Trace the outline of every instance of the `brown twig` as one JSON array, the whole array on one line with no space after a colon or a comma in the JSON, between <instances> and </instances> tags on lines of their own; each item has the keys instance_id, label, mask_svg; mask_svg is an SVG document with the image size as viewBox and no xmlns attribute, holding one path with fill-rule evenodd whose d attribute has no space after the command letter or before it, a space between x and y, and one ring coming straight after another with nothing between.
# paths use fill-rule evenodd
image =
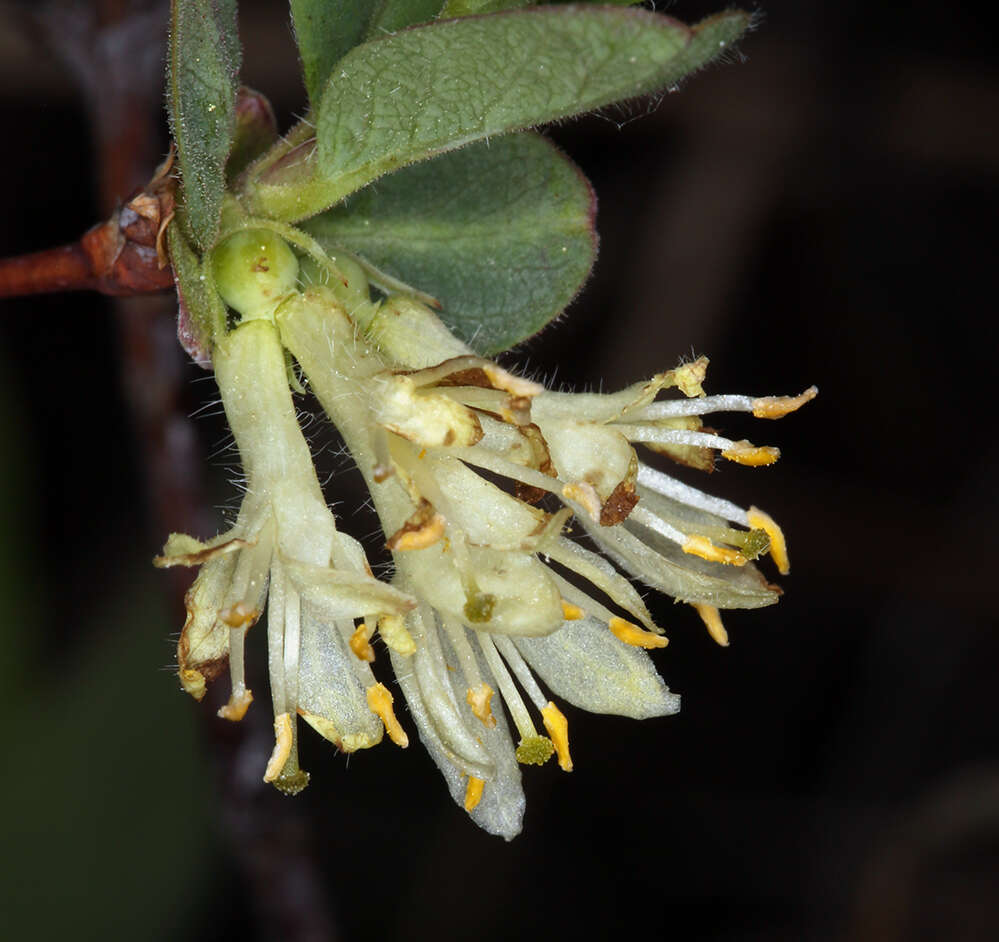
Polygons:
<instances>
[{"instance_id":1,"label":"brown twig","mask_svg":"<svg viewBox=\"0 0 999 942\"><path fill-rule=\"evenodd\" d=\"M161 115L161 80L167 4L161 0L98 0L92 5L49 0L38 19L50 45L58 50L86 93L94 128L104 212L140 182L155 158ZM290 801L245 769L257 769L266 760L270 731L264 712L239 724L225 723L203 709L205 738L215 760L222 808L221 817L233 858L241 869L255 912L259 937L284 942L327 942L335 937L335 927L304 805ZM210 533L211 514L204 496L203 464L192 425L183 407L186 374L169 307L156 298L119 297L116 308L122 354L123 382L141 445L156 528ZM76 267L67 270L69 284L45 286L55 278L51 252L0 263L0 295L5 272L35 268L34 281L21 274L19 286L40 285L35 291L89 288L121 296L161 290L174 285L169 266L163 266L162 234L174 204L168 168L162 168L152 182L66 253ZM182 610L183 585L173 583L175 607Z\"/></svg>"},{"instance_id":2,"label":"brown twig","mask_svg":"<svg viewBox=\"0 0 999 942\"><path fill-rule=\"evenodd\" d=\"M0 298L63 291L92 290L115 296L129 296L163 291L173 287L172 272L163 253L162 234L173 213L173 193L163 170L147 188L138 194L108 220L92 228L73 244L0 260Z\"/></svg>"}]
</instances>

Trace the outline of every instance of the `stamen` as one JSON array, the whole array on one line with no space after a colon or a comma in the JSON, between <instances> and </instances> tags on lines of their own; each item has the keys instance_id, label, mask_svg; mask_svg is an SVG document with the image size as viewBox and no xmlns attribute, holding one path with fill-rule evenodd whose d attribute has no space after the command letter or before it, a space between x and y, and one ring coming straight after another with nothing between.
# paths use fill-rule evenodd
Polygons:
<instances>
[{"instance_id":1,"label":"stamen","mask_svg":"<svg viewBox=\"0 0 999 942\"><path fill-rule=\"evenodd\" d=\"M488 728L496 727L496 720L491 711L490 702L494 692L488 684L483 682L474 687L468 687L466 694L466 700L474 715Z\"/></svg>"},{"instance_id":2,"label":"stamen","mask_svg":"<svg viewBox=\"0 0 999 942\"><path fill-rule=\"evenodd\" d=\"M349 645L355 656L361 660L370 663L375 660L375 653L370 643L371 633L366 623L362 621L351 636L349 641Z\"/></svg>"},{"instance_id":3,"label":"stamen","mask_svg":"<svg viewBox=\"0 0 999 942\"><path fill-rule=\"evenodd\" d=\"M684 416L699 416L722 411L733 412L749 412L753 410L755 402L761 401L742 395L717 395L698 398L679 400L659 400L629 414L629 418L639 421L655 421L660 419Z\"/></svg>"},{"instance_id":4,"label":"stamen","mask_svg":"<svg viewBox=\"0 0 999 942\"><path fill-rule=\"evenodd\" d=\"M485 659L499 686L501 694L512 719L520 734L521 740L516 750L516 759L523 764L543 764L554 752L554 745L545 737L539 736L530 717L529 713L490 635L484 632L477 632L476 637Z\"/></svg>"},{"instance_id":5,"label":"stamen","mask_svg":"<svg viewBox=\"0 0 999 942\"><path fill-rule=\"evenodd\" d=\"M520 654L510 637L498 634L493 637L493 641L521 684L528 696L539 711L543 711L547 700L537 683L529 667Z\"/></svg>"},{"instance_id":6,"label":"stamen","mask_svg":"<svg viewBox=\"0 0 999 942\"><path fill-rule=\"evenodd\" d=\"M221 718L235 722L241 721L244 717L253 700L252 692L243 686L239 687L234 683L228 702L217 711L217 715Z\"/></svg>"},{"instance_id":7,"label":"stamen","mask_svg":"<svg viewBox=\"0 0 999 942\"><path fill-rule=\"evenodd\" d=\"M705 536L694 534L687 537L681 548L684 553L697 556L706 560L739 567L745 566L748 560L743 554L733 549L718 546Z\"/></svg>"},{"instance_id":8,"label":"stamen","mask_svg":"<svg viewBox=\"0 0 999 942\"><path fill-rule=\"evenodd\" d=\"M261 612L251 608L242 601L229 608L223 609L219 614L220 620L233 629L249 628L259 619Z\"/></svg>"},{"instance_id":9,"label":"stamen","mask_svg":"<svg viewBox=\"0 0 999 942\"><path fill-rule=\"evenodd\" d=\"M664 635L660 635L644 630L622 618L614 616L609 621L609 627L612 633L620 640L629 645L646 649L662 648L668 645L668 640Z\"/></svg>"},{"instance_id":10,"label":"stamen","mask_svg":"<svg viewBox=\"0 0 999 942\"><path fill-rule=\"evenodd\" d=\"M270 681L273 707L276 715L288 712L284 660L284 646L286 583L283 566L276 554L272 563L268 603L267 635L268 647L268 672Z\"/></svg>"},{"instance_id":11,"label":"stamen","mask_svg":"<svg viewBox=\"0 0 999 942\"><path fill-rule=\"evenodd\" d=\"M612 611L587 595L587 594L570 583L558 574L553 572L552 576L561 593L568 598L576 600L574 607L578 607L584 612L584 617L591 616L602 621L607 622L616 617Z\"/></svg>"},{"instance_id":12,"label":"stamen","mask_svg":"<svg viewBox=\"0 0 999 942\"><path fill-rule=\"evenodd\" d=\"M795 411L816 397L818 393L817 387L813 385L796 397L761 397L752 401L752 411L754 416L759 418L776 419Z\"/></svg>"},{"instance_id":13,"label":"stamen","mask_svg":"<svg viewBox=\"0 0 999 942\"><path fill-rule=\"evenodd\" d=\"M636 522L653 530L669 540L678 544L682 547L689 540L687 535L667 522L647 508L639 506L632 511L631 519Z\"/></svg>"},{"instance_id":14,"label":"stamen","mask_svg":"<svg viewBox=\"0 0 999 942\"><path fill-rule=\"evenodd\" d=\"M478 661L468 639L467 632L464 626L449 619L442 619L442 626L458 658L466 682L470 688L477 688L484 687L491 692L490 688L482 682ZM488 707L488 697L486 703Z\"/></svg>"},{"instance_id":15,"label":"stamen","mask_svg":"<svg viewBox=\"0 0 999 942\"><path fill-rule=\"evenodd\" d=\"M358 657L348 658L348 663L351 670L361 687L365 689L377 682L371 669L369 661ZM352 619L340 618L334 620L332 626L342 639L345 645L353 652L353 644L357 631Z\"/></svg>"},{"instance_id":16,"label":"stamen","mask_svg":"<svg viewBox=\"0 0 999 942\"><path fill-rule=\"evenodd\" d=\"M604 593L615 603L633 615L650 628L654 626L651 615L634 586L626 579L615 571L607 561L564 537L559 537L558 541L553 541L545 547L544 553L557 563L576 573Z\"/></svg>"},{"instance_id":17,"label":"stamen","mask_svg":"<svg viewBox=\"0 0 999 942\"><path fill-rule=\"evenodd\" d=\"M281 773L290 755L294 738L290 714L286 712L276 716L274 721L275 745L267 764L263 780L269 783L274 782Z\"/></svg>"},{"instance_id":18,"label":"stamen","mask_svg":"<svg viewBox=\"0 0 999 942\"><path fill-rule=\"evenodd\" d=\"M745 510L726 500L705 493L644 464L639 463L637 483L657 493L697 509L703 510L744 526L749 526Z\"/></svg>"},{"instance_id":19,"label":"stamen","mask_svg":"<svg viewBox=\"0 0 999 942\"><path fill-rule=\"evenodd\" d=\"M393 615L385 615L378 618L378 630L382 639L389 648L399 654L408 657L416 652L416 644L406 627L401 616Z\"/></svg>"},{"instance_id":20,"label":"stamen","mask_svg":"<svg viewBox=\"0 0 999 942\"><path fill-rule=\"evenodd\" d=\"M543 722L555 748L560 768L564 771L570 772L574 769L569 750L568 735L568 726L566 718L558 709L553 702L549 701L542 711Z\"/></svg>"},{"instance_id":21,"label":"stamen","mask_svg":"<svg viewBox=\"0 0 999 942\"><path fill-rule=\"evenodd\" d=\"M728 634L723 624L718 608L704 603L690 603L702 620L713 640L721 646L729 646Z\"/></svg>"},{"instance_id":22,"label":"stamen","mask_svg":"<svg viewBox=\"0 0 999 942\"><path fill-rule=\"evenodd\" d=\"M249 607L243 601L220 612L219 619L229 626L229 647L230 655L229 664L231 684L230 700L218 710L217 715L221 718L236 722L243 719L253 699L252 693L245 687L245 661L244 657L245 637L248 630L259 618L260 612Z\"/></svg>"},{"instance_id":23,"label":"stamen","mask_svg":"<svg viewBox=\"0 0 999 942\"><path fill-rule=\"evenodd\" d=\"M485 782L481 779L473 776L469 776L466 788L466 792L464 802L464 807L467 812L471 812L477 807L481 800Z\"/></svg>"},{"instance_id":24,"label":"stamen","mask_svg":"<svg viewBox=\"0 0 999 942\"><path fill-rule=\"evenodd\" d=\"M402 748L406 748L409 743L408 736L397 719L392 708L393 697L383 683L378 683L366 690L367 702L372 711L377 714L382 721L391 741Z\"/></svg>"},{"instance_id":25,"label":"stamen","mask_svg":"<svg viewBox=\"0 0 999 942\"><path fill-rule=\"evenodd\" d=\"M663 429L656 426L640 425L626 425L622 424L613 426L618 431L624 435L631 441L651 443L687 445L699 447L713 448L723 450L732 447L734 443L729 439L710 433L678 429Z\"/></svg>"},{"instance_id":26,"label":"stamen","mask_svg":"<svg viewBox=\"0 0 999 942\"><path fill-rule=\"evenodd\" d=\"M787 575L790 570L789 559L785 537L779 525L769 515L755 507L750 507L747 513L747 518L751 527L764 530L770 539L770 554L782 575Z\"/></svg>"},{"instance_id":27,"label":"stamen","mask_svg":"<svg viewBox=\"0 0 999 942\"><path fill-rule=\"evenodd\" d=\"M561 599L561 605L564 619L568 621L581 620L584 616L584 610L578 606L566 601L565 599Z\"/></svg>"},{"instance_id":28,"label":"stamen","mask_svg":"<svg viewBox=\"0 0 999 942\"><path fill-rule=\"evenodd\" d=\"M780 450L773 446L755 446L747 440L743 440L731 443L730 446L721 452L721 456L726 459L745 466L765 466L775 463L780 457Z\"/></svg>"},{"instance_id":29,"label":"stamen","mask_svg":"<svg viewBox=\"0 0 999 942\"><path fill-rule=\"evenodd\" d=\"M563 485L559 480L534 469L518 464L502 457L480 446L473 448L449 448L446 452L470 465L490 471L531 487L535 487L550 493L561 494Z\"/></svg>"},{"instance_id":30,"label":"stamen","mask_svg":"<svg viewBox=\"0 0 999 942\"><path fill-rule=\"evenodd\" d=\"M301 597L298 591L289 585L286 589L286 599L284 609L285 628L284 633L284 662L283 666L285 679L285 709L290 713L297 715L299 679L299 667L301 640Z\"/></svg>"}]
</instances>

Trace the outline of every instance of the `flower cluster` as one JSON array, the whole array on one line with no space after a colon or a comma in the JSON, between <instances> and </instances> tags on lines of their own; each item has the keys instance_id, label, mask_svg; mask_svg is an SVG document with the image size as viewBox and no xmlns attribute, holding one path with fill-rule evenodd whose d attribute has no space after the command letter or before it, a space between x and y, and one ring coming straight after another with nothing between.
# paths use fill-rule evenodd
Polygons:
<instances>
[{"instance_id":1,"label":"flower cluster","mask_svg":"<svg viewBox=\"0 0 999 942\"><path fill-rule=\"evenodd\" d=\"M295 751L297 714L344 751L374 745L384 728L397 745L408 744L387 687L374 679L372 636L380 635L422 741L441 770L456 801L487 831L510 838L519 832L524 808L519 764L542 764L554 755L563 770L572 770L567 721L554 699L588 710L639 718L672 714L680 708L645 652L668 643L629 576L694 607L717 642L728 643L719 610L768 606L780 595L752 562L768 551L780 572L789 570L784 538L770 515L702 493L638 459L636 443L691 466L710 469L717 456L745 465L767 465L778 458L777 449L724 438L702 426L702 416L726 409L777 419L815 397L814 387L797 397L704 396L705 359L696 360L612 395L552 392L476 355L451 335L428 306L399 294L374 303L361 270L342 261L334 281L298 287L298 262L280 239L253 230L224 246L216 268L220 292L243 319L215 348L213 359L222 399L247 473L247 493L235 528L206 544L174 534L158 564L203 565L191 592L178 656L183 686L197 697L228 660L233 692L221 715L239 720L251 700L243 678L243 642L269 591L268 644L276 743L265 778L292 792L305 784ZM284 350L292 354L318 400L345 440L366 481L395 563L391 586L374 579L358 543L338 531L323 499L293 408ZM602 555L569 536L571 526L581 529ZM674 388L683 398L658 398Z\"/></svg>"}]
</instances>

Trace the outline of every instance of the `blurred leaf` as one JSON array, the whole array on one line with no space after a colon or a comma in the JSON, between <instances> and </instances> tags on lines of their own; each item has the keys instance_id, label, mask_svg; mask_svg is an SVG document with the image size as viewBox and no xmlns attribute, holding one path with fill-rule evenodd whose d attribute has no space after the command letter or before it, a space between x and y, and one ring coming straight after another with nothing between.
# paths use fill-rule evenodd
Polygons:
<instances>
[{"instance_id":1,"label":"blurred leaf","mask_svg":"<svg viewBox=\"0 0 999 942\"><path fill-rule=\"evenodd\" d=\"M209 814L211 784L194 727L196 706L180 692L175 676L156 669L171 657L164 640L172 629L159 602L164 588L145 572L122 572L117 560L108 560L104 610L74 625L75 632L88 639L74 671L36 672L31 679L31 695L8 720L5 749L14 760L0 781L0 803L18 811L0 816L0 843L5 849L1 900L6 939L172 939L195 938L197 910L207 902L215 840Z\"/></svg>"},{"instance_id":2,"label":"blurred leaf","mask_svg":"<svg viewBox=\"0 0 999 942\"><path fill-rule=\"evenodd\" d=\"M294 29L303 68L305 84L310 104L315 107L334 65L352 48L363 40L372 18L381 6L380 0L290 0Z\"/></svg>"},{"instance_id":3,"label":"blurred leaf","mask_svg":"<svg viewBox=\"0 0 999 942\"><path fill-rule=\"evenodd\" d=\"M442 304L440 315L449 327L483 353L496 353L532 335L563 310L582 285L595 258L594 199L590 187L576 167L545 139L529 132L484 141L397 172L308 223L305 228L330 249L341 247L368 260L377 268L438 298Z\"/></svg>"},{"instance_id":4,"label":"blurred leaf","mask_svg":"<svg viewBox=\"0 0 999 942\"><path fill-rule=\"evenodd\" d=\"M0 596L3 600L2 643L0 650L0 702L7 709L24 703L30 687L31 673L38 647L38 628L41 598L37 592L35 575L39 564L39 552L41 507L37 505L35 482L41 479L41 470L35 466L35 455L28 425L34 412L29 392L14 385L16 373L9 362L3 362L0 371L0 440L4 442L5 459L0 465Z\"/></svg>"},{"instance_id":5,"label":"blurred leaf","mask_svg":"<svg viewBox=\"0 0 999 942\"><path fill-rule=\"evenodd\" d=\"M194 244L203 252L212 246L218 234L221 207L225 186L225 168L234 135L237 80L241 56L237 30L235 0L173 0L171 7L168 88L168 109L181 172L184 213Z\"/></svg>"},{"instance_id":6,"label":"blurred leaf","mask_svg":"<svg viewBox=\"0 0 999 942\"><path fill-rule=\"evenodd\" d=\"M576 114L672 85L683 75L708 61L748 24L749 15L735 12L712 18L712 29L700 33L675 21L646 11L579 6L538 8L440 22L376 39L355 48L338 64L318 108L317 141L307 141L246 184L246 203L255 213L293 222L315 214L385 173L484 138Z\"/></svg>"}]
</instances>

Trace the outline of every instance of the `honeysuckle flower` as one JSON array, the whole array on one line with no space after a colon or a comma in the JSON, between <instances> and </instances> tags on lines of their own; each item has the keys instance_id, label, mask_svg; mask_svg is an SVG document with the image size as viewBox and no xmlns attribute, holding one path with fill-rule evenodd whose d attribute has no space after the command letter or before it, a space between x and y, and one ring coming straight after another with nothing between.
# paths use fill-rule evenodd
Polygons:
<instances>
[{"instance_id":1,"label":"honeysuckle flower","mask_svg":"<svg viewBox=\"0 0 999 942\"><path fill-rule=\"evenodd\" d=\"M405 619L387 617L378 623L423 742L441 769L453 796L485 829L509 838L518 832L524 805L518 763L542 763L555 753L564 770L572 770L566 719L534 678L537 674L556 696L585 709L641 717L671 714L679 708L642 648L663 647L667 642L632 583L604 558L562 534L573 516L609 556L630 574L696 608L717 641L727 642L718 609L770 605L779 594L750 561L769 549L782 572L788 569L783 537L770 516L705 495L640 462L631 443L641 442L688 464L707 466L716 451L739 464L766 464L777 458L776 449L731 441L701 427L700 415L723 409L745 409L770 418L792 411L814 396L814 388L793 398L705 397L701 385L708 361L698 360L613 395L552 393L472 353L444 328L429 309L411 299L394 297L377 306L361 296L349 315L343 292L315 286L282 300L274 316L282 336L364 473L396 563L395 585L420 603ZM520 737L517 746L492 698L498 692ZM686 399L655 401L659 391L678 387ZM540 736L520 690L535 709L548 736Z\"/></svg>"},{"instance_id":2,"label":"honeysuckle flower","mask_svg":"<svg viewBox=\"0 0 999 942\"><path fill-rule=\"evenodd\" d=\"M298 766L297 727L298 715L345 752L367 747L379 742L384 727L402 745L406 738L393 713L391 693L371 672L367 626L387 616L400 617L415 603L400 590L374 579L358 541L338 531L323 497L290 395L285 354L270 315L282 292L265 283L266 304L250 303L240 325L217 341L212 359L222 402L242 460L247 488L236 523L229 531L205 543L181 534L171 534L157 566L201 566L200 572L186 599L187 617L177 649L181 685L198 700L204 696L206 683L229 666L232 695L219 716L240 721L253 700L244 674L244 645L247 632L259 619L267 599L268 662L275 723L275 747L263 777L288 793L300 791L309 777ZM260 251L276 253L281 246L264 244Z\"/></svg>"}]
</instances>

